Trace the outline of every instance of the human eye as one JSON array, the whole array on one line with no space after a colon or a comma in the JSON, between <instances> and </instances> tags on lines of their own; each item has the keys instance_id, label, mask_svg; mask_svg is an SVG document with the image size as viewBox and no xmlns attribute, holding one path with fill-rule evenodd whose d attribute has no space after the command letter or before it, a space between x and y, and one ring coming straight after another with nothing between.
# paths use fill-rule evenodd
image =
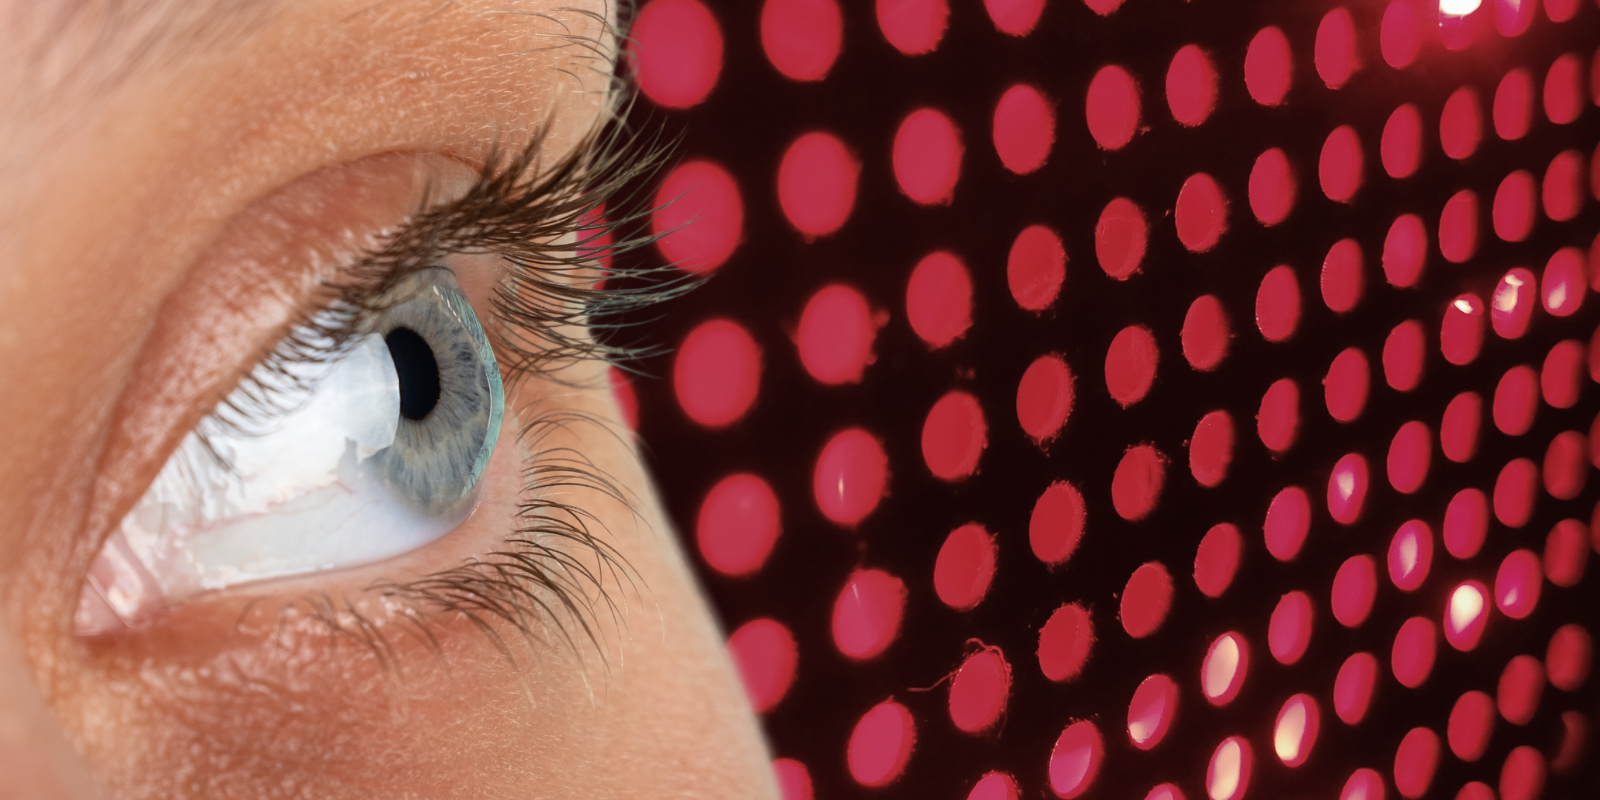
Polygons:
<instances>
[{"instance_id":1,"label":"human eye","mask_svg":"<svg viewBox=\"0 0 1600 800\"><path fill-rule=\"evenodd\" d=\"M149 42L151 62L92 86L98 106L61 91L63 147L29 153L39 174L0 202L0 241L13 262L0 297L0 370L18 391L1 401L11 448L0 498L0 602L53 716L107 797L120 797L773 796L767 757L707 606L685 564L610 391L609 375L642 347L627 315L688 290L697 279L680 270L633 266L625 251L648 241L649 208L629 200L666 156L624 119L614 62L618 13L606 3L312 0L244 9L219 29L183 27L206 9L181 5ZM18 154L4 128L0 157Z\"/></svg>"}]
</instances>

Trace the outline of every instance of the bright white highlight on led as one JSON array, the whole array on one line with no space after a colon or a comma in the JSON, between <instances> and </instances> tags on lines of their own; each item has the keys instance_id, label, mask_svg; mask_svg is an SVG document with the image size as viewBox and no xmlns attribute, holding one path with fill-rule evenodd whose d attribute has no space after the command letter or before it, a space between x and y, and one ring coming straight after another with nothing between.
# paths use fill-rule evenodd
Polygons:
<instances>
[{"instance_id":1,"label":"bright white highlight on led","mask_svg":"<svg viewBox=\"0 0 1600 800\"><path fill-rule=\"evenodd\" d=\"M1240 659L1239 647L1233 636L1227 635L1217 641L1211 652L1211 656L1205 664L1203 679L1203 689L1208 698L1217 699L1226 693L1234 678Z\"/></svg>"},{"instance_id":2,"label":"bright white highlight on led","mask_svg":"<svg viewBox=\"0 0 1600 800\"><path fill-rule=\"evenodd\" d=\"M1481 0L1440 0L1440 14L1455 16L1466 16L1477 10L1481 4ZM1517 0L1512 0L1512 5L1521 5Z\"/></svg>"},{"instance_id":3,"label":"bright white highlight on led","mask_svg":"<svg viewBox=\"0 0 1600 800\"><path fill-rule=\"evenodd\" d=\"M1228 739L1222 743L1214 754L1208 779L1208 794L1211 800L1231 800L1236 794L1240 784L1243 758L1240 746L1234 739Z\"/></svg>"},{"instance_id":4,"label":"bright white highlight on led","mask_svg":"<svg viewBox=\"0 0 1600 800\"><path fill-rule=\"evenodd\" d=\"M1485 599L1480 591L1476 587L1469 585L1461 585L1452 594L1449 606L1450 623L1455 631L1464 631L1477 620L1485 607Z\"/></svg>"}]
</instances>

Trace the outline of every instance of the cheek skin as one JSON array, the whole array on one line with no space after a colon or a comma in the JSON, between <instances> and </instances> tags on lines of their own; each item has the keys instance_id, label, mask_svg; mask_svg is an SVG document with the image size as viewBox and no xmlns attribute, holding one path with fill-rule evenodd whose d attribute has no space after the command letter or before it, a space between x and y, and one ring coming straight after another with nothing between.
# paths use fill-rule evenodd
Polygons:
<instances>
[{"instance_id":1,"label":"cheek skin","mask_svg":"<svg viewBox=\"0 0 1600 800\"><path fill-rule=\"evenodd\" d=\"M610 575L602 587L617 608L594 605L592 641L570 616L563 619L571 645L547 622L534 631L544 641L529 643L506 625L495 625L515 661L515 667L484 633L457 616L436 612L427 618L439 652L434 653L408 624L404 611L360 590L380 578L406 579L488 551L511 530L522 448L514 441L510 419L488 474L484 502L462 528L419 551L330 580L274 584L271 599L233 593L186 607L150 631L92 648L71 725L106 785L128 788L114 797L252 798L278 795L286 780L319 797L776 798L763 746L710 617L635 458L598 420L617 419L608 392L557 387L535 381L522 386L518 407L526 420L541 412L590 415L598 421L555 427L534 448L574 448L637 497L632 510L589 490L551 489L561 499L594 513L607 530L597 534L629 565L626 577ZM338 634L306 604L288 602L313 587L330 593ZM374 627L363 628L338 611L346 597ZM563 544L563 552L592 564L594 555Z\"/></svg>"}]
</instances>

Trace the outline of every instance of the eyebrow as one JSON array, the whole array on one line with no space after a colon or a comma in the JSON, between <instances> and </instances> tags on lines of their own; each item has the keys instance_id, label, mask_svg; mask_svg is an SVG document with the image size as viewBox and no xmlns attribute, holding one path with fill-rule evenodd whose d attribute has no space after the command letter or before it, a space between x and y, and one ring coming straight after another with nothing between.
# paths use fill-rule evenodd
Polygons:
<instances>
[{"instance_id":1,"label":"eyebrow","mask_svg":"<svg viewBox=\"0 0 1600 800\"><path fill-rule=\"evenodd\" d=\"M283 5L282 0L70 0L61 4L14 0L13 15L19 19L27 67L41 97L58 97L86 92L93 96L109 95L132 76L235 41L256 29Z\"/></svg>"}]
</instances>

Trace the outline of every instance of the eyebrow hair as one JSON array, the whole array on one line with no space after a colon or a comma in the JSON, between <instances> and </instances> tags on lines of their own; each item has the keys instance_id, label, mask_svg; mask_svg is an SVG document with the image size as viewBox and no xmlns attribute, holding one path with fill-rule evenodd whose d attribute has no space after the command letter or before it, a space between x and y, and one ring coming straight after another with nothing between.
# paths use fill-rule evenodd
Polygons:
<instances>
[{"instance_id":1,"label":"eyebrow hair","mask_svg":"<svg viewBox=\"0 0 1600 800\"><path fill-rule=\"evenodd\" d=\"M108 95L132 76L208 49L223 46L253 31L284 3L280 0L70 0L60 3L14 0L12 12L23 41L24 63L40 97L58 99L65 94Z\"/></svg>"}]
</instances>

